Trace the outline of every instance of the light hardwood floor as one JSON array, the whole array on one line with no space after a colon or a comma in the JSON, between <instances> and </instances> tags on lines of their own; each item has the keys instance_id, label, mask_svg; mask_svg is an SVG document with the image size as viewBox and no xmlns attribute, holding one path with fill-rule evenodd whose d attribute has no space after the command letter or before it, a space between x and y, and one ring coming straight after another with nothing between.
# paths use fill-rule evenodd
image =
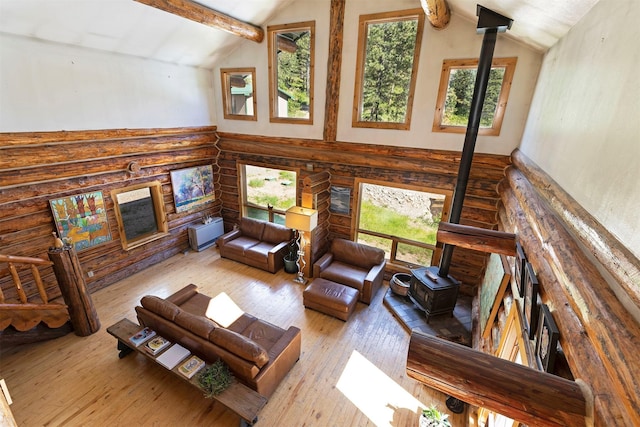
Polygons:
<instances>
[{"instance_id":1,"label":"light hardwood floor","mask_svg":"<svg viewBox=\"0 0 640 427\"><path fill-rule=\"evenodd\" d=\"M369 307L359 302L353 316L347 323L302 307L303 287L290 281L294 277L281 271L275 275L219 257L217 249L211 248L202 252L180 254L91 295L103 327L90 337L78 337L73 333L53 341L4 349L0 355L0 377L5 379L14 402L11 409L19 426L238 426L239 417L223 407L208 400L198 391L143 356L132 354L119 360L115 339L105 331L107 327L124 317L137 322L134 309L142 296L149 294L165 297L189 283L197 284L202 292L212 296L224 291L245 311L282 327L297 326L302 330L302 350L300 359L261 411L257 425L265 427L314 426L417 426L419 408L434 405L449 414L453 426L466 426L466 414L456 415L446 409L444 395L408 378L405 371L409 334L381 302L387 286L379 291Z\"/></svg>"}]
</instances>

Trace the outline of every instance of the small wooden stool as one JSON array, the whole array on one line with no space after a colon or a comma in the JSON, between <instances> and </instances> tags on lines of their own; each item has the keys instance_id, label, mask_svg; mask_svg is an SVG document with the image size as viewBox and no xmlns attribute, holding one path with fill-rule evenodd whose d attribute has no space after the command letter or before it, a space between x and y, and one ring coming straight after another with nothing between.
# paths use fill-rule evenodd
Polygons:
<instances>
[{"instance_id":1,"label":"small wooden stool","mask_svg":"<svg viewBox=\"0 0 640 427\"><path fill-rule=\"evenodd\" d=\"M305 307L316 310L325 314L333 316L346 322L353 312L357 303L359 294L358 290L344 285L321 278L317 278L303 291L303 303Z\"/></svg>"}]
</instances>

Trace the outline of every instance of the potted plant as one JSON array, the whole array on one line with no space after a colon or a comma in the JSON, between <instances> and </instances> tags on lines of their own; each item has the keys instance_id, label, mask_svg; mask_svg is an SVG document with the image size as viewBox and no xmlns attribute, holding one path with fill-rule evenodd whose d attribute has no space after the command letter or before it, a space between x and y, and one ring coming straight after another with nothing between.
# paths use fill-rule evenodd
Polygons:
<instances>
[{"instance_id":1,"label":"potted plant","mask_svg":"<svg viewBox=\"0 0 640 427\"><path fill-rule=\"evenodd\" d=\"M284 268L285 272L290 273L298 273L298 267L297 263L298 257L298 246L297 242L294 238L287 246L287 253L284 257Z\"/></svg>"},{"instance_id":2,"label":"potted plant","mask_svg":"<svg viewBox=\"0 0 640 427\"><path fill-rule=\"evenodd\" d=\"M210 366L204 369L197 377L198 383L204 392L206 397L210 398L219 394L229 387L233 379L233 376L225 363L219 359Z\"/></svg>"},{"instance_id":3,"label":"potted plant","mask_svg":"<svg viewBox=\"0 0 640 427\"><path fill-rule=\"evenodd\" d=\"M419 427L451 427L451 422L447 419L449 414L444 414L439 411L433 406L427 409L424 409L420 417Z\"/></svg>"}]
</instances>

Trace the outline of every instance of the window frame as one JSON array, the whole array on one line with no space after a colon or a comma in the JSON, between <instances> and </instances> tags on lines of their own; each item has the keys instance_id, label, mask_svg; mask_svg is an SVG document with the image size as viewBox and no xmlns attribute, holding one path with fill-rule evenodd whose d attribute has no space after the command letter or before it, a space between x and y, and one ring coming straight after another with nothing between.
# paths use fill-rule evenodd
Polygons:
<instances>
[{"instance_id":1,"label":"window frame","mask_svg":"<svg viewBox=\"0 0 640 427\"><path fill-rule=\"evenodd\" d=\"M302 124L309 125L313 125L314 107L314 74L315 40L315 21L305 21L305 22L268 26L267 28L269 83L269 119L271 123ZM277 59L278 52L275 48L277 45L277 37L279 33L302 31L307 30L310 32L309 84L309 118L304 118L282 117L278 116L278 57Z\"/></svg>"},{"instance_id":2,"label":"window frame","mask_svg":"<svg viewBox=\"0 0 640 427\"><path fill-rule=\"evenodd\" d=\"M436 265L440 260L442 249L442 245L437 242L433 245L411 240L406 238L360 229L361 198L362 194L361 185L366 184L416 191L444 196L444 202L441 217L441 221L447 221L450 215L453 191L439 188L429 187L423 187L419 185L376 180L364 178L355 178L354 183L354 203L352 221L352 240L357 242L360 233L367 235L388 239L392 241L388 263L392 265L401 266L407 268L415 268L423 266L397 259L397 249L398 243L415 246L432 250L431 266Z\"/></svg>"},{"instance_id":3,"label":"window frame","mask_svg":"<svg viewBox=\"0 0 640 427\"><path fill-rule=\"evenodd\" d=\"M220 70L223 113L225 119L236 120L257 121L257 109L256 86L256 67L248 67L246 68L221 68ZM231 79L233 74L251 74L252 84L252 94L253 114L234 114L232 108Z\"/></svg>"},{"instance_id":4,"label":"window frame","mask_svg":"<svg viewBox=\"0 0 640 427\"><path fill-rule=\"evenodd\" d=\"M281 171L287 171L295 173L296 177L294 182L295 200L294 205L298 205L298 182L300 174L300 170L293 168L289 168L275 167L269 164L254 163L248 162L238 162L237 164L238 186L239 192L238 196L240 205L240 213L241 217L248 217L248 209L254 209L267 212L268 220L270 222L275 222L275 215L282 217L282 222L276 222L280 224L284 224L286 209L280 209L272 206L271 209L258 205L250 203L247 199L247 189L248 183L246 171L246 166L250 166L266 168Z\"/></svg>"},{"instance_id":5,"label":"window frame","mask_svg":"<svg viewBox=\"0 0 640 427\"><path fill-rule=\"evenodd\" d=\"M419 8L405 10L363 15L359 17L358 42L355 76L355 84L352 120L352 127L359 128L370 128L404 130L410 130L412 113L418 69L421 46L424 30L424 11ZM416 33L416 37L412 67L412 72L407 100L405 122L382 122L362 121L361 116L363 108L363 87L368 25L389 22L413 20L417 20L418 25Z\"/></svg>"},{"instance_id":6,"label":"window frame","mask_svg":"<svg viewBox=\"0 0 640 427\"><path fill-rule=\"evenodd\" d=\"M433 132L456 133L466 133L467 126L458 126L442 124L445 109L445 105L449 84L450 74L452 69L477 69L479 60L475 58L469 59L449 59L443 61L439 87L432 130ZM492 136L499 136L507 105L510 91L517 62L517 57L508 57L504 58L493 58L491 69L505 67L502 84L494 116L492 127L480 127L478 131L478 135Z\"/></svg>"}]
</instances>

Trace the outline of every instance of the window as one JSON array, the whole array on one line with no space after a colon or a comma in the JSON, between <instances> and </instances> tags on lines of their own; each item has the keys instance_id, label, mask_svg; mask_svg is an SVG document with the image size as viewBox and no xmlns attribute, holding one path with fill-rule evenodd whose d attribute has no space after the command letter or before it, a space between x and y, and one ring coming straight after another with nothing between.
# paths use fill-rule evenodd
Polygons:
<instances>
[{"instance_id":1,"label":"window","mask_svg":"<svg viewBox=\"0 0 640 427\"><path fill-rule=\"evenodd\" d=\"M257 119L255 80L255 68L235 68L233 69L220 69L221 79L223 103L224 119L247 120L256 121Z\"/></svg>"},{"instance_id":2,"label":"window","mask_svg":"<svg viewBox=\"0 0 640 427\"><path fill-rule=\"evenodd\" d=\"M358 43L358 52L355 82L353 127L361 127L409 130L422 33L424 24L424 13L421 8L404 11L360 16Z\"/></svg>"},{"instance_id":3,"label":"window","mask_svg":"<svg viewBox=\"0 0 640 427\"><path fill-rule=\"evenodd\" d=\"M478 63L478 59L465 59L461 60L444 60L442 70L433 127L434 132L466 133ZM479 135L485 135L496 136L500 134L501 126L506 107L517 58L495 58L492 63L487 91L481 115Z\"/></svg>"},{"instance_id":4,"label":"window","mask_svg":"<svg viewBox=\"0 0 640 427\"><path fill-rule=\"evenodd\" d=\"M297 185L297 173L290 170L283 170L251 165L239 165L239 172L242 182L242 202L243 216L283 224L285 223L285 212L288 208L296 205Z\"/></svg>"},{"instance_id":5,"label":"window","mask_svg":"<svg viewBox=\"0 0 640 427\"><path fill-rule=\"evenodd\" d=\"M403 263L409 266L430 266L434 260L438 260L440 251L436 246L436 236L438 225L442 218L448 218L451 193L446 191L435 190L406 186L397 186L393 184L368 182L356 180L356 189L358 196L358 207L356 241L383 249L391 262Z\"/></svg>"},{"instance_id":6,"label":"window","mask_svg":"<svg viewBox=\"0 0 640 427\"><path fill-rule=\"evenodd\" d=\"M270 121L281 123L313 124L313 93L315 21L275 26L268 26L269 82Z\"/></svg>"}]
</instances>

